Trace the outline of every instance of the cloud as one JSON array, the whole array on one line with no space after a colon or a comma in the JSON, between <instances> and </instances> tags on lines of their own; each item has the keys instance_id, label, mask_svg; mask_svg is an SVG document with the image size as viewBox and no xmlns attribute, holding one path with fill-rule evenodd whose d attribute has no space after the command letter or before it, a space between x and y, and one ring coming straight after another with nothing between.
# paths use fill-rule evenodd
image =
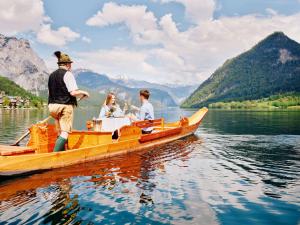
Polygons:
<instances>
[{"instance_id":1,"label":"cloud","mask_svg":"<svg viewBox=\"0 0 300 225\"><path fill-rule=\"evenodd\" d=\"M86 24L101 27L117 24L125 24L128 28L134 43L138 45L138 53L142 55L135 62L136 50L126 49L123 53L121 59L122 65L113 61L118 61L121 53L115 49L103 51L98 51L97 56L92 53L85 52L87 58L91 53L95 58L102 57L96 61L94 67L100 73L102 68L114 75L122 73L132 77L161 82L194 83L203 81L227 59L235 56L247 50L271 33L275 31L282 31L292 38L296 40L300 41L300 27L297 25L300 20L300 13L287 16L282 15L270 8L266 9L267 15L257 15L253 14L241 16L213 18L213 13L215 9L215 2L211 0L204 1L203 5L200 6L196 5L197 0L159 0L164 3L174 1L184 5L186 15L191 15L190 19L194 21L194 25L191 26L184 31L180 31L173 19L171 14L167 14L159 18L155 18L153 13L147 10L147 6L139 6L135 5L131 6L119 5L112 3L105 4L102 10L88 20ZM114 54L114 60L107 61L106 54L110 57ZM100 69L96 64L100 62L102 65ZM110 70L109 67L115 67Z\"/></svg>"},{"instance_id":2,"label":"cloud","mask_svg":"<svg viewBox=\"0 0 300 225\"><path fill-rule=\"evenodd\" d=\"M277 11L276 11L271 8L267 8L266 11L267 13L274 16L275 15L277 15Z\"/></svg>"},{"instance_id":3,"label":"cloud","mask_svg":"<svg viewBox=\"0 0 300 225\"><path fill-rule=\"evenodd\" d=\"M170 17L165 18L163 29L165 34L163 38L160 39L163 46L167 50L176 54L192 65L196 68L194 71L198 71L199 76L206 78L224 62L229 58L231 58L249 49L261 40L270 34L275 31L283 31L290 37L296 40L300 41L300 27L297 25L300 20L300 13L289 16L275 14L264 17L253 15L249 15L238 17L223 17L219 19L205 21L199 25L190 27L190 28L183 32L176 31L176 29L172 28L175 24ZM178 78L181 74L177 74ZM171 28L172 32L169 31Z\"/></svg>"},{"instance_id":4,"label":"cloud","mask_svg":"<svg viewBox=\"0 0 300 225\"><path fill-rule=\"evenodd\" d=\"M98 72L104 72L113 76L126 75L132 78L158 82L179 83L200 83L212 74L226 59L231 58L247 50L274 31L282 31L295 40L300 41L300 28L297 23L300 19L300 13L291 15L282 15L270 8L266 9L267 15L249 14L251 15L213 18L217 6L215 0L205 0L199 4L197 0L156 0L161 3L176 2L185 6L185 16L194 24L184 30L179 30L171 13L158 18L144 5L122 5L110 2L105 4L97 13L86 21L87 25L101 28L117 24L126 26L134 44L130 47L114 47L110 49L79 53L77 54L78 64L82 67L88 67Z\"/></svg>"},{"instance_id":5,"label":"cloud","mask_svg":"<svg viewBox=\"0 0 300 225\"><path fill-rule=\"evenodd\" d=\"M125 24L128 28L134 40L137 42L141 40L146 41L149 35L151 36L156 32L157 28L156 18L152 12L147 11L147 7L143 5L134 5L130 6L124 5L119 5L113 2L109 2L104 4L102 10L98 11L96 15L93 16L86 21L86 24L90 26L95 26L102 27L117 24Z\"/></svg>"},{"instance_id":6,"label":"cloud","mask_svg":"<svg viewBox=\"0 0 300 225\"><path fill-rule=\"evenodd\" d=\"M44 14L44 9L42 0L28 0L24 1L20 0L10 0L8 1L0 1L0 32L6 35L14 35L20 32L35 31L40 27L44 20L50 20Z\"/></svg>"},{"instance_id":7,"label":"cloud","mask_svg":"<svg viewBox=\"0 0 300 225\"><path fill-rule=\"evenodd\" d=\"M174 2L181 3L185 8L185 13L186 17L190 19L193 22L197 24L201 22L202 21L212 20L214 11L216 8L216 4L214 0L201 0L201 3L199 3L199 0L161 0L162 3Z\"/></svg>"},{"instance_id":8,"label":"cloud","mask_svg":"<svg viewBox=\"0 0 300 225\"><path fill-rule=\"evenodd\" d=\"M61 27L56 30L52 30L50 24L43 24L37 34L37 40L41 43L59 47L65 46L67 42L75 41L74 40L80 37L80 34L73 31L68 27Z\"/></svg>"},{"instance_id":9,"label":"cloud","mask_svg":"<svg viewBox=\"0 0 300 225\"><path fill-rule=\"evenodd\" d=\"M163 4L175 2L184 6L186 18L193 24L184 30L179 30L171 14L167 14L157 18L145 5L127 5L110 2L104 4L98 12L86 21L86 25L101 28L106 26L117 25L125 26L128 30L133 43L130 48L124 47L114 47L110 49L87 52L77 53L78 64L82 67L89 67L99 72L104 72L115 76L125 74L132 78L137 78L160 82L187 83L201 82L206 78L227 59L247 50L263 38L275 31L282 31L300 43L300 13L289 15L282 15L271 8L266 9L266 15L257 15L253 14L240 16L213 18L214 12L217 7L217 0L203 0L200 5L198 0L155 0ZM38 42L54 46L61 47L80 38L80 34L65 26L53 29L51 20L45 13L42 0L11 0L9 1L0 1L0 32L7 35L13 35L18 33L32 31L36 33L36 37ZM82 35L81 40L88 43L92 41L87 37Z\"/></svg>"},{"instance_id":10,"label":"cloud","mask_svg":"<svg viewBox=\"0 0 300 225\"><path fill-rule=\"evenodd\" d=\"M85 36L83 36L82 38L82 42L83 41L87 43L91 43L91 39Z\"/></svg>"},{"instance_id":11,"label":"cloud","mask_svg":"<svg viewBox=\"0 0 300 225\"><path fill-rule=\"evenodd\" d=\"M63 46L69 42L74 40L80 36L79 34L73 31L69 28L64 26L59 28L56 30L52 30L51 27L52 19L45 15L43 2L40 0L10 0L8 1L0 1L0 33L7 35L15 35L19 33L23 33L33 31L36 35L38 42L60 47Z\"/></svg>"},{"instance_id":12,"label":"cloud","mask_svg":"<svg viewBox=\"0 0 300 225\"><path fill-rule=\"evenodd\" d=\"M145 52L141 51L129 50L125 48L115 48L107 50L102 50L87 52L78 52L75 56L76 60L74 66L78 68L86 68L91 69L98 72L116 76L127 74L133 77L143 79L145 74L155 76L156 74L156 69L154 68L146 61L147 55Z\"/></svg>"},{"instance_id":13,"label":"cloud","mask_svg":"<svg viewBox=\"0 0 300 225\"><path fill-rule=\"evenodd\" d=\"M121 75L125 75L133 79L147 80L153 82L160 82L164 83L167 81L170 83L182 82L183 80L187 83L191 83L195 81L195 77L198 73L193 66L185 62L184 59L175 53L160 48L156 48L148 50L136 50L125 48L116 48L118 47L110 49L84 52L78 52L74 54L74 68L86 68L100 73L104 73L114 77L118 77ZM202 80L200 76L198 80Z\"/></svg>"}]
</instances>

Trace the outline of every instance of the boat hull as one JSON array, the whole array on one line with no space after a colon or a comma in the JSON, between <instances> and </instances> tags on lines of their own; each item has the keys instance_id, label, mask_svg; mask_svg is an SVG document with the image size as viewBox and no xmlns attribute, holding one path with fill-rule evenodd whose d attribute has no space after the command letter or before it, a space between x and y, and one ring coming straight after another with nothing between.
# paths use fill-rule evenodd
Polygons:
<instances>
[{"instance_id":1,"label":"boat hull","mask_svg":"<svg viewBox=\"0 0 300 225\"><path fill-rule=\"evenodd\" d=\"M122 139L121 137L119 141L106 144L100 144L82 148L69 150L61 152L53 152L37 154L31 154L11 156L0 156L0 176L9 176L32 172L57 168L64 167L76 164L88 162L127 153L168 143L178 139L183 138L192 134L196 131L202 120L207 110L204 110L198 120L199 121L194 121L189 125L181 126L179 131L177 126L173 128L178 130L178 132L173 132L168 131L165 136L159 136L155 139L150 139L143 142L140 141L141 137L138 135L124 136L127 137ZM129 132L134 128L128 127Z\"/></svg>"}]
</instances>

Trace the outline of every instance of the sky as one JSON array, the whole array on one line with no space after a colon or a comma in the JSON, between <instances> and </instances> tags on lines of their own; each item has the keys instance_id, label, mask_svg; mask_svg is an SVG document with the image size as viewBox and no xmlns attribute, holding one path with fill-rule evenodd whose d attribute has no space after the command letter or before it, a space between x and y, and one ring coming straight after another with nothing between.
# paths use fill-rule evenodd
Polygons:
<instances>
[{"instance_id":1,"label":"sky","mask_svg":"<svg viewBox=\"0 0 300 225\"><path fill-rule=\"evenodd\" d=\"M159 83L186 84L199 84L206 79L227 60L249 49L258 42L275 31L282 31L291 38L300 42L300 0L147 0L119 0L113 1L91 0L12 0L6 1L0 0L0 33L9 36L15 36L28 39L34 49L44 60L50 71L56 68L56 60L52 52L59 50L70 55L74 62L73 69L79 68L90 69L113 78L125 77Z\"/></svg>"}]
</instances>

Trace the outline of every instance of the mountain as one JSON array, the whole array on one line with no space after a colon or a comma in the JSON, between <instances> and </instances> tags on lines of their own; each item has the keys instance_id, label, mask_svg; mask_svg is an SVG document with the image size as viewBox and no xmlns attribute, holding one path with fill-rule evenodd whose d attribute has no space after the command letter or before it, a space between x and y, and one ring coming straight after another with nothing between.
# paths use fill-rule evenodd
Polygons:
<instances>
[{"instance_id":1,"label":"mountain","mask_svg":"<svg viewBox=\"0 0 300 225\"><path fill-rule=\"evenodd\" d=\"M100 87L104 88L102 87L116 86L116 84L109 79L106 75L96 73L92 71L88 70L76 70L72 73L74 73L76 80L77 81L79 85L92 89L99 89Z\"/></svg>"},{"instance_id":2,"label":"mountain","mask_svg":"<svg viewBox=\"0 0 300 225\"><path fill-rule=\"evenodd\" d=\"M7 37L0 34L0 74L6 77L15 82L23 88L28 91L34 93L38 93L39 91L47 89L48 71L44 62L33 50L30 45L28 41L24 39L18 39L14 37Z\"/></svg>"},{"instance_id":3,"label":"mountain","mask_svg":"<svg viewBox=\"0 0 300 225\"><path fill-rule=\"evenodd\" d=\"M11 96L18 96L24 98L30 99L33 104L37 106L41 104L42 100L42 99L38 97L27 91L18 85L14 82L5 77L0 76L0 92L4 91L6 95Z\"/></svg>"},{"instance_id":4,"label":"mountain","mask_svg":"<svg viewBox=\"0 0 300 225\"><path fill-rule=\"evenodd\" d=\"M82 88L93 92L94 94L90 99L91 102L99 104L98 100L93 98L98 98L95 92L99 94L99 99L103 99L103 96L107 94L107 92L111 91L117 94L119 99L124 102L124 101L128 101L132 104L137 105L139 104L139 90L144 87L136 88L128 87L108 78L106 75L96 73L92 71L88 70L84 70L80 69L82 70L77 70L73 71L78 84ZM151 100L156 107L176 106L176 102L173 99L168 92L155 88L149 88L151 95Z\"/></svg>"},{"instance_id":5,"label":"mountain","mask_svg":"<svg viewBox=\"0 0 300 225\"><path fill-rule=\"evenodd\" d=\"M258 99L277 94L289 92L300 92L300 44L291 39L281 32L275 32L264 39L248 51L232 59L228 60L218 69L203 83L199 87L182 105L182 107L200 107L212 103L221 101L225 102L232 101Z\"/></svg>"},{"instance_id":6,"label":"mountain","mask_svg":"<svg viewBox=\"0 0 300 225\"><path fill-rule=\"evenodd\" d=\"M151 89L152 88L161 90L169 93L177 104L181 104L185 99L188 96L197 88L197 85L173 85L163 84L165 85L155 83L151 83L146 81L142 81L133 79L129 79L126 77L122 76L122 77L112 80L118 84L132 88L147 88Z\"/></svg>"}]
</instances>

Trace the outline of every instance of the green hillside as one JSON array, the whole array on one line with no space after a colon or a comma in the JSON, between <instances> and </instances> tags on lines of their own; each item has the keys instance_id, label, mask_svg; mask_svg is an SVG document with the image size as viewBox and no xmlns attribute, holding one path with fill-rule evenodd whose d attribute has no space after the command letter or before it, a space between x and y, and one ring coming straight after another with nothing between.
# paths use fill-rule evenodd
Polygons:
<instances>
[{"instance_id":1,"label":"green hillside","mask_svg":"<svg viewBox=\"0 0 300 225\"><path fill-rule=\"evenodd\" d=\"M211 103L220 102L238 101L259 99L282 93L283 94L289 92L300 92L300 44L290 39L281 32L275 32L260 42L250 50L232 59L226 61L223 66L216 70L209 79L202 83L199 87L182 105L182 107L197 107L206 106Z\"/></svg>"},{"instance_id":2,"label":"green hillside","mask_svg":"<svg viewBox=\"0 0 300 225\"><path fill-rule=\"evenodd\" d=\"M268 110L273 109L282 109L299 110L300 108L300 93L285 93L287 94L273 95L267 98L264 98L256 100L237 101L223 102L219 102L208 104L209 108L220 109L256 109L264 109Z\"/></svg>"},{"instance_id":3,"label":"green hillside","mask_svg":"<svg viewBox=\"0 0 300 225\"><path fill-rule=\"evenodd\" d=\"M7 78L0 76L0 91L4 91L8 96L19 96L25 99L26 98L30 99L32 105L37 107L41 106L41 105L43 101L42 99L34 95L22 88L14 82L10 80Z\"/></svg>"}]
</instances>

